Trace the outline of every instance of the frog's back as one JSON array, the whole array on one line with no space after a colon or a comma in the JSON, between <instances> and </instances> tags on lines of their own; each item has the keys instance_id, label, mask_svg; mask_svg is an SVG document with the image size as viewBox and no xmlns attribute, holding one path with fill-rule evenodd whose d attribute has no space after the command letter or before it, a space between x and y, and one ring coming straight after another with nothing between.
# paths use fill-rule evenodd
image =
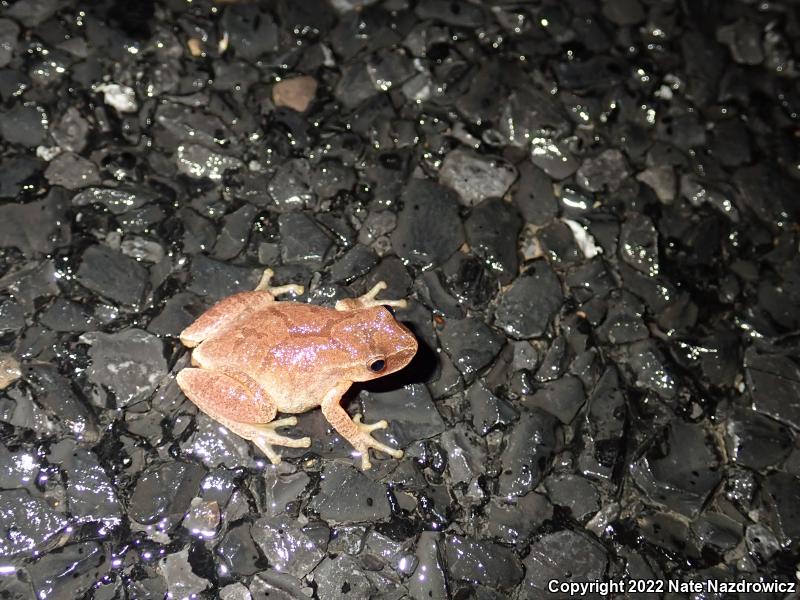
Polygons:
<instances>
[{"instance_id":1,"label":"frog's back","mask_svg":"<svg viewBox=\"0 0 800 600\"><path fill-rule=\"evenodd\" d=\"M277 302L264 309L263 314L255 313L249 321L254 321L257 328L266 334L265 328L276 327L275 318L280 319L280 324L277 328L283 332L288 337L297 338L323 336L329 336L332 327L341 317L341 313L332 308L305 303L291 302Z\"/></svg>"},{"instance_id":2,"label":"frog's back","mask_svg":"<svg viewBox=\"0 0 800 600\"><path fill-rule=\"evenodd\" d=\"M243 371L255 376L290 366L294 363L312 361L319 350L330 345L330 331L337 319L338 313L333 309L309 304L290 302L277 302L241 316L224 329L205 340L193 352L193 359L196 364L208 368L226 367Z\"/></svg>"}]
</instances>

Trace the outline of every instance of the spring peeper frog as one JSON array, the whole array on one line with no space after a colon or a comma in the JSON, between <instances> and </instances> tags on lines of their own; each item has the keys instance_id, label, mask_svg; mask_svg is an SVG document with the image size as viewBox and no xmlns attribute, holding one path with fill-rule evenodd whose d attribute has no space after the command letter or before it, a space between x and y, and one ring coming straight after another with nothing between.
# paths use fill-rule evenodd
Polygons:
<instances>
[{"instance_id":1,"label":"spring peeper frog","mask_svg":"<svg viewBox=\"0 0 800 600\"><path fill-rule=\"evenodd\" d=\"M274 420L277 412L298 414L319 406L328 422L361 454L361 469L370 469L369 448L400 458L404 452L381 443L370 436L373 430L389 427L385 420L372 424L361 423L361 414L352 419L340 405L340 400L352 383L375 379L396 371L408 364L417 351L417 341L407 328L395 320L387 306L405 307L405 300L376 300L376 295L387 286L382 281L360 298L339 300L333 308L293 302L276 301L275 296L288 292L303 293L302 286L292 285L269 287L272 271L268 269L256 290L232 295L215 304L180 334L181 343L192 349L192 367L178 372L177 382L189 399L208 415L238 435L253 442L275 465L281 460L271 445L308 448L312 443L309 437L294 439L276 433L275 429L297 424L296 416Z\"/></svg>"}]
</instances>

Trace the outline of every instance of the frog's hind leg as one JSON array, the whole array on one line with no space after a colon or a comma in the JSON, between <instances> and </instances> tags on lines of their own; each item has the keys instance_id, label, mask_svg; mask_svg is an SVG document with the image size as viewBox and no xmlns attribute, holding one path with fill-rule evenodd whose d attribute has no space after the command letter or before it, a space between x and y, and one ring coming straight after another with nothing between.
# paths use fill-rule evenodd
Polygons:
<instances>
[{"instance_id":1,"label":"frog's hind leg","mask_svg":"<svg viewBox=\"0 0 800 600\"><path fill-rule=\"evenodd\" d=\"M273 450L272 445L301 448L311 447L311 440L307 437L298 439L286 437L275 432L277 428L295 425L297 421L296 417L273 420L277 412L276 403L255 381L245 374L225 369L217 370L186 368L179 372L177 378L178 384L190 400L202 411L241 437L253 442L269 459L274 465L281 462L280 456Z\"/></svg>"},{"instance_id":2,"label":"frog's hind leg","mask_svg":"<svg viewBox=\"0 0 800 600\"><path fill-rule=\"evenodd\" d=\"M275 302L273 295L268 291L252 291L238 293L221 300L208 309L189 326L180 333L180 340L186 347L194 348L207 338L233 325L241 315L250 313L270 305Z\"/></svg>"},{"instance_id":3,"label":"frog's hind leg","mask_svg":"<svg viewBox=\"0 0 800 600\"><path fill-rule=\"evenodd\" d=\"M376 299L376 296L382 291L387 288L387 284L382 280L373 286L368 292L363 295L356 298L347 298L339 300L335 305L335 309L339 311L345 311L378 306L388 306L400 308L404 308L408 305L406 300L394 300Z\"/></svg>"}]
</instances>

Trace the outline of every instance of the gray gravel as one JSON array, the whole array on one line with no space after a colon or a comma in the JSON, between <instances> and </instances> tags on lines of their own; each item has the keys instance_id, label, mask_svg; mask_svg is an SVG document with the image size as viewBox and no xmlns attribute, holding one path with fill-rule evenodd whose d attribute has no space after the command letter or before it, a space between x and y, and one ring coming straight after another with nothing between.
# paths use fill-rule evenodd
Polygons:
<instances>
[{"instance_id":1,"label":"gray gravel","mask_svg":"<svg viewBox=\"0 0 800 600\"><path fill-rule=\"evenodd\" d=\"M0 596L6 598L319 598L550 598L548 580L795 581L800 540L800 295L798 145L800 27L793 2L690 2L642 0L507 2L376 0L93 2L22 0L0 5L0 247ZM355 388L344 401L347 412L391 423L375 437L405 451L402 460L377 455L366 473L318 409L299 416L296 434L312 436L310 449L281 449L283 463L274 467L256 448L195 409L173 377L189 360L176 335L214 301L256 285L268 266L276 284L302 284L307 292L294 300L329 305L386 281L381 298L411 298L397 315L421 341L419 354L403 372Z\"/></svg>"}]
</instances>

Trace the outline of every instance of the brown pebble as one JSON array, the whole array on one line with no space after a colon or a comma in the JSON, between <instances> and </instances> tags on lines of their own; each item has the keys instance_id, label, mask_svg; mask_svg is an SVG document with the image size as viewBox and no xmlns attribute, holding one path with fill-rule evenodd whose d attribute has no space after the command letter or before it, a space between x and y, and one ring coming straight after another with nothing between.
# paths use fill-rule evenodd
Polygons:
<instances>
[{"instance_id":1,"label":"brown pebble","mask_svg":"<svg viewBox=\"0 0 800 600\"><path fill-rule=\"evenodd\" d=\"M203 51L202 42L199 38L190 38L187 42L188 47L190 55L194 57L198 57L203 55Z\"/></svg>"},{"instance_id":2,"label":"brown pebble","mask_svg":"<svg viewBox=\"0 0 800 600\"><path fill-rule=\"evenodd\" d=\"M317 89L317 82L313 77L307 76L301 76L289 79L286 79L276 83L273 87L272 93L273 101L276 106L281 106L290 108L298 112L305 112L313 100Z\"/></svg>"},{"instance_id":3,"label":"brown pebble","mask_svg":"<svg viewBox=\"0 0 800 600\"><path fill-rule=\"evenodd\" d=\"M4 389L19 378L21 374L19 363L15 357L9 354L0 353L0 390Z\"/></svg>"}]
</instances>

